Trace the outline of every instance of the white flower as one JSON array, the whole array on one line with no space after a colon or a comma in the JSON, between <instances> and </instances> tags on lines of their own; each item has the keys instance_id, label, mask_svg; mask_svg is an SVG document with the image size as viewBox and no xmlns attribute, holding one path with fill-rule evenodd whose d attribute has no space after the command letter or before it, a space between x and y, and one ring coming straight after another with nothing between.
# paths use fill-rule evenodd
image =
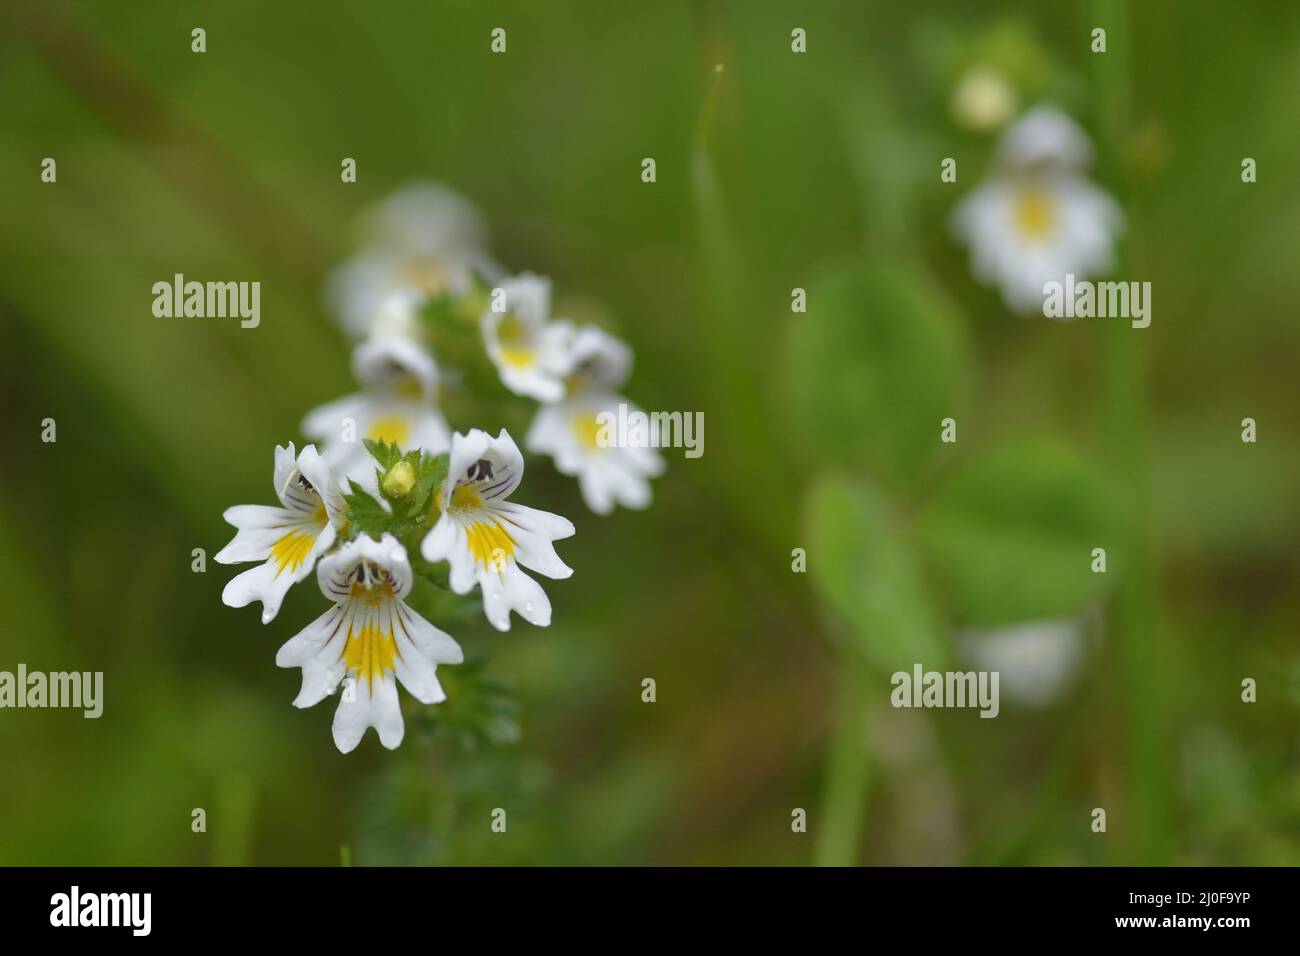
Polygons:
<instances>
[{"instance_id":1,"label":"white flower","mask_svg":"<svg viewBox=\"0 0 1300 956\"><path fill-rule=\"evenodd\" d=\"M434 455L450 448L450 429L434 402L438 377L433 357L417 342L397 336L368 339L353 351L353 368L358 379L368 386L365 390L323 405L308 413L300 427L305 435L322 443L331 468L341 477L355 480L373 492L375 484L375 465L363 443L367 439L397 444L405 452L419 447Z\"/></svg>"},{"instance_id":2,"label":"white flower","mask_svg":"<svg viewBox=\"0 0 1300 956\"><path fill-rule=\"evenodd\" d=\"M1084 654L1085 644L1082 625L1076 618L1033 622L988 630L966 632L958 636L958 643L964 654L980 670L1000 673L1000 686L1010 699L1034 708L1046 707L1060 700L1077 677Z\"/></svg>"},{"instance_id":3,"label":"white flower","mask_svg":"<svg viewBox=\"0 0 1300 956\"><path fill-rule=\"evenodd\" d=\"M516 394L542 401L556 401L564 395L563 378L573 326L568 321L550 321L550 281L529 272L501 282L490 298L488 309L480 319L485 348L506 387ZM502 311L494 311L493 306L501 293Z\"/></svg>"},{"instance_id":4,"label":"white flower","mask_svg":"<svg viewBox=\"0 0 1300 956\"><path fill-rule=\"evenodd\" d=\"M529 451L551 455L560 473L577 477L587 507L599 514L608 514L618 505L631 508L644 508L652 501L648 478L662 473L664 466L658 451L648 447L625 447L600 443L601 426L598 416L603 412L617 413L620 404L638 410L614 391L628 380L632 365L632 351L620 340L593 326L583 326L570 337L564 362L566 397L557 403L540 407L524 440Z\"/></svg>"},{"instance_id":5,"label":"white flower","mask_svg":"<svg viewBox=\"0 0 1300 956\"><path fill-rule=\"evenodd\" d=\"M1038 165L1054 165L1081 172L1092 162L1092 149L1087 135L1080 126L1062 112L1052 107L1040 106L1029 111L1003 134L998 146L998 161L1005 167L1026 168Z\"/></svg>"},{"instance_id":6,"label":"white flower","mask_svg":"<svg viewBox=\"0 0 1300 956\"><path fill-rule=\"evenodd\" d=\"M404 726L396 688L397 680L420 702L433 705L446 699L436 675L437 664L460 664L463 659L461 648L453 639L408 607L404 601L412 586L412 574L406 552L390 534L378 541L363 535L320 561L317 578L322 592L335 605L282 646L276 656L277 666L302 669L302 687L293 705L303 708L312 706L333 692L344 676L350 677L333 721L333 738L341 753L354 749L370 726L375 728L384 747L394 750L403 740Z\"/></svg>"},{"instance_id":7,"label":"white flower","mask_svg":"<svg viewBox=\"0 0 1300 956\"><path fill-rule=\"evenodd\" d=\"M468 433L453 435L447 480L436 494L441 516L422 544L422 555L429 561L447 560L450 567L449 582L454 592L466 595L477 583L482 589L484 611L489 621L501 631L509 630L511 610L538 627L550 625L551 605L540 585L519 569L523 566L555 580L569 577L573 572L558 556L551 542L574 535L574 525L563 517L506 501L523 477L523 458L511 436L503 429L496 439L476 428Z\"/></svg>"},{"instance_id":8,"label":"white flower","mask_svg":"<svg viewBox=\"0 0 1300 956\"><path fill-rule=\"evenodd\" d=\"M369 323L367 338L372 339L398 338L418 341L424 338L418 315L428 296L417 289L403 288L390 293L380 302Z\"/></svg>"},{"instance_id":9,"label":"white flower","mask_svg":"<svg viewBox=\"0 0 1300 956\"><path fill-rule=\"evenodd\" d=\"M263 603L262 621L267 624L275 617L290 586L309 575L318 557L332 546L336 538L335 523L341 520L346 506L334 478L314 446L308 444L296 458L293 444L275 449L274 487L283 506L240 505L227 509L222 517L238 530L233 540L214 557L222 564L263 561L262 565L239 574L226 585L221 600L230 607L243 607L256 600Z\"/></svg>"},{"instance_id":10,"label":"white flower","mask_svg":"<svg viewBox=\"0 0 1300 956\"><path fill-rule=\"evenodd\" d=\"M437 365L431 353L414 339L400 336L375 336L359 344L352 352L352 370L358 381L369 388L406 398L432 400L436 398L439 377Z\"/></svg>"},{"instance_id":11,"label":"white flower","mask_svg":"<svg viewBox=\"0 0 1300 956\"><path fill-rule=\"evenodd\" d=\"M1113 199L1078 172L1089 161L1091 152L1086 135L1067 117L1053 110L1038 109L1008 128L999 147L999 168L960 202L953 215L954 233L970 246L972 272L982 282L999 285L1008 308L1023 313L1042 308L1045 283L1064 282L1067 272L1082 276L1102 274L1112 268L1114 239L1123 227L1123 214Z\"/></svg>"},{"instance_id":12,"label":"white flower","mask_svg":"<svg viewBox=\"0 0 1300 956\"><path fill-rule=\"evenodd\" d=\"M582 326L568 338L564 362L566 392L571 395L579 390L598 389L617 389L623 386L630 376L633 361L631 349L620 340L594 326Z\"/></svg>"},{"instance_id":13,"label":"white flower","mask_svg":"<svg viewBox=\"0 0 1300 956\"><path fill-rule=\"evenodd\" d=\"M366 247L360 254L338 267L327 284L327 300L347 332L357 339L366 337L379 310L392 291L412 289L424 297L465 291L475 271L489 277L499 273L499 267L486 255L483 225L471 204L446 188L434 183L413 183L394 192L369 212L365 224Z\"/></svg>"},{"instance_id":14,"label":"white flower","mask_svg":"<svg viewBox=\"0 0 1300 956\"><path fill-rule=\"evenodd\" d=\"M601 424L598 417L603 411L616 415L620 404L627 405L629 415L639 410L625 399L608 391L581 391L557 404L540 406L525 439L525 445L531 452L549 454L562 474L576 476L585 502L593 512L604 515L612 512L617 505L635 509L647 508L652 497L648 479L663 472L665 463L654 448L600 443Z\"/></svg>"}]
</instances>

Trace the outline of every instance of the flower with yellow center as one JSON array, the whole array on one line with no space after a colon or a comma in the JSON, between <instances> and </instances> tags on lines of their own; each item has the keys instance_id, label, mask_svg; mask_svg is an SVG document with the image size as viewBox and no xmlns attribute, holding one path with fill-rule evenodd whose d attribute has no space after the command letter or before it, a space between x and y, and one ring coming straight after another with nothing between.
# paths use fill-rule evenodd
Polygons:
<instances>
[{"instance_id":1,"label":"flower with yellow center","mask_svg":"<svg viewBox=\"0 0 1300 956\"><path fill-rule=\"evenodd\" d=\"M319 562L318 580L322 593L333 602L332 608L281 647L276 657L278 666L302 668L302 687L293 705L304 708L312 706L346 682L333 724L334 743L343 754L354 749L370 726L375 728L384 747L394 750L404 737L404 725L397 694L398 680L421 703L437 704L446 698L435 671L439 664L460 664L464 656L456 641L412 610L404 601L412 586L412 573L406 552L390 534L378 540L362 535Z\"/></svg>"},{"instance_id":2,"label":"flower with yellow center","mask_svg":"<svg viewBox=\"0 0 1300 956\"><path fill-rule=\"evenodd\" d=\"M982 282L999 285L1008 308L1023 313L1042 309L1047 283L1064 281L1068 272L1081 277L1102 274L1112 267L1114 242L1123 225L1123 215L1114 200L1082 175L1092 153L1086 134L1065 115L1053 109L1037 108L1008 128L999 144L996 171L961 200L953 215L953 232L970 247L972 272Z\"/></svg>"},{"instance_id":3,"label":"flower with yellow center","mask_svg":"<svg viewBox=\"0 0 1300 956\"><path fill-rule=\"evenodd\" d=\"M573 333L572 324L564 320L550 321L550 280L528 273L502 281L489 298L488 308L480 322L485 348L506 387L516 394L542 401L557 401L564 393L563 379L568 342Z\"/></svg>"},{"instance_id":4,"label":"flower with yellow center","mask_svg":"<svg viewBox=\"0 0 1300 956\"><path fill-rule=\"evenodd\" d=\"M309 575L319 555L330 549L336 538L336 524L342 523L346 507L334 477L314 446L309 444L296 457L293 443L275 450L274 486L282 506L239 505L226 510L223 518L238 530L233 540L214 557L217 562L228 564L257 561L264 563L235 577L226 585L221 598L230 607L243 607L256 600L263 604L262 621L267 624L275 617L290 586Z\"/></svg>"},{"instance_id":5,"label":"flower with yellow center","mask_svg":"<svg viewBox=\"0 0 1300 956\"><path fill-rule=\"evenodd\" d=\"M577 477L584 502L596 514L609 514L618 506L641 510L650 504L652 497L649 479L663 473L665 465L657 449L635 445L624 446L610 440L597 417L604 411L616 415L620 404L626 405L630 413L640 410L624 398L608 391L581 393L555 404L540 406L525 438L525 446L530 452L551 455L558 472Z\"/></svg>"},{"instance_id":6,"label":"flower with yellow center","mask_svg":"<svg viewBox=\"0 0 1300 956\"><path fill-rule=\"evenodd\" d=\"M321 406L308 414L301 425L303 433L322 444L331 468L342 478L351 479L375 491L375 466L364 445L366 439L398 444L404 451L419 448L436 455L450 447L450 430L435 403L437 371L433 358L419 342L400 336L382 336L364 342L354 350L353 365L357 377L367 386L365 390Z\"/></svg>"},{"instance_id":7,"label":"flower with yellow center","mask_svg":"<svg viewBox=\"0 0 1300 956\"><path fill-rule=\"evenodd\" d=\"M386 300L396 291L409 291L421 301L447 292L462 293L469 287L474 273L495 277L501 270L486 253L485 232L477 213L469 202L437 183L421 182L402 187L366 213L364 226L365 246L359 254L339 267L328 282L327 300L345 330L358 340L372 334Z\"/></svg>"},{"instance_id":8,"label":"flower with yellow center","mask_svg":"<svg viewBox=\"0 0 1300 956\"><path fill-rule=\"evenodd\" d=\"M566 397L558 403L540 406L525 438L525 447L531 452L551 455L560 473L576 477L586 505L597 514L609 514L617 506L638 509L648 506L652 498L649 479L662 473L665 465L657 450L649 447L624 447L603 439L599 416L603 412L617 413L620 404L636 408L615 392L630 376L632 359L630 349L621 341L594 327L582 327L572 337L566 368Z\"/></svg>"},{"instance_id":9,"label":"flower with yellow center","mask_svg":"<svg viewBox=\"0 0 1300 956\"><path fill-rule=\"evenodd\" d=\"M458 594L467 594L477 585L481 588L484 611L490 623L501 631L509 630L512 610L534 625L548 626L551 618L551 603L540 585L520 568L527 568L552 579L568 578L573 572L558 556L552 542L574 535L574 526L566 518L507 501L523 476L523 458L511 436L503 429L495 439L478 429L453 435L446 482L436 493L440 517L421 545L422 554L428 561L448 561L450 587Z\"/></svg>"}]
</instances>

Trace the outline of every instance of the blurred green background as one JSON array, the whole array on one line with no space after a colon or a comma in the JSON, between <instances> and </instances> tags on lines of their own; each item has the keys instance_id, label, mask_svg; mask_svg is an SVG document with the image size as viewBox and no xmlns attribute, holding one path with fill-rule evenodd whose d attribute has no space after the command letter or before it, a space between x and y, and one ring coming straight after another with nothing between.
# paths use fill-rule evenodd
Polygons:
<instances>
[{"instance_id":1,"label":"blurred green background","mask_svg":"<svg viewBox=\"0 0 1300 956\"><path fill-rule=\"evenodd\" d=\"M64 2L4 4L0 22L0 595L0 669L105 671L104 717L94 722L73 711L0 711L0 864L591 864L1292 864L1300 862L1300 494L1296 236L1300 227L1300 9L1290 3L574 3ZM482 664L447 674L448 704L409 708L407 742L390 754L371 735L348 757L330 741L331 704L294 711L299 674L274 667L274 649L322 610L314 586L295 587L272 625L219 601L231 568L191 572L191 548L213 554L229 539L225 506L269 501L272 445L292 439L306 410L352 389L346 343L320 303L323 277L351 248L358 211L406 181L441 180L480 207L504 265L552 275L563 313L597 317L637 350L629 396L645 408L704 411L706 454L696 461L671 450L650 511L595 518L549 461L532 457L517 500L572 517L579 533L559 548L576 575L549 585L555 624L495 635L477 615L442 622ZM1153 283L1153 325L1018 318L973 279L947 225L950 210L987 168L994 138L960 129L948 108L961 72L980 63L1004 72L1024 107L1049 100L1079 120L1098 145L1096 180L1122 203L1128 223L1118 276ZM1061 618L1081 622L1088 648L1068 686L1045 708L1003 700L1000 717L890 708L890 671L963 665L959 632ZM263 322L153 318L151 285L173 276L261 281ZM455 427L524 428L521 416L451 421ZM958 183L939 182L941 157L958 157ZM959 442L939 444L939 419L957 419ZM1089 30L1108 28L1108 52L1089 53ZM490 30L507 28L508 54L489 53ZM342 157L357 158L359 182L339 183ZM508 809L508 834L490 832L491 808ZM1242 157L1258 160L1259 182L1240 182ZM1109 551L1105 576L1088 570L1095 546ZM808 313L790 312L792 288L808 289ZM791 53L791 28L807 30L808 53ZM38 178L45 156L58 159L57 184ZM1259 442L1240 442L1245 416L1259 421ZM1258 703L1240 701L1242 677L1258 681ZM207 53L190 52L193 27L207 29ZM40 442L43 418L57 419L57 444ZM657 183L640 182L644 156L657 159ZM1107 833L1090 831L1092 808L1107 809ZM642 678L656 678L658 702L641 702ZM190 832L194 807L207 809L207 833ZM806 549L808 572L792 573L792 548ZM793 809L807 810L807 833L791 832Z\"/></svg>"}]
</instances>

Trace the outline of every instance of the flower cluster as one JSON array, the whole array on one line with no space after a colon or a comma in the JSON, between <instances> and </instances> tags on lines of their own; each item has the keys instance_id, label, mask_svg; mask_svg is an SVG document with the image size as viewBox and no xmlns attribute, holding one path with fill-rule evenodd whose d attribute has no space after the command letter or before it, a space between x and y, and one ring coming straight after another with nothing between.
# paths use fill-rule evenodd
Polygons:
<instances>
[{"instance_id":1,"label":"flower cluster","mask_svg":"<svg viewBox=\"0 0 1300 956\"><path fill-rule=\"evenodd\" d=\"M598 415L628 401L617 392L631 375L631 353L626 345L598 328L551 316L550 282L530 273L507 277L485 250L482 227L470 204L440 186L420 183L395 192L368 216L366 248L331 276L326 299L354 343L351 366L361 389L309 412L301 427L313 445L276 447L273 485L281 506L240 505L224 512L238 533L215 557L221 563L261 562L228 582L222 600L233 608L261 602L263 624L274 619L289 588L315 571L320 590L333 606L279 649L277 665L301 668L303 684L294 706L310 707L344 685L333 728L335 744L346 754L374 726L384 747L397 748L405 730L395 684L425 704L445 700L436 667L464 660L459 644L407 605L417 573L465 596L478 587L485 617L499 631L509 630L512 612L537 627L551 624L551 604L541 585L523 569L554 580L572 575L553 545L576 530L564 517L510 501L524 474L524 457L506 428L495 436L476 428L453 433L439 405L448 391L464 392L487 377L497 387L540 403L524 440L529 451L549 454L561 473L577 477L584 500L597 513L650 504L649 478L662 472L663 462L651 448L623 448L599 439Z\"/></svg>"}]
</instances>

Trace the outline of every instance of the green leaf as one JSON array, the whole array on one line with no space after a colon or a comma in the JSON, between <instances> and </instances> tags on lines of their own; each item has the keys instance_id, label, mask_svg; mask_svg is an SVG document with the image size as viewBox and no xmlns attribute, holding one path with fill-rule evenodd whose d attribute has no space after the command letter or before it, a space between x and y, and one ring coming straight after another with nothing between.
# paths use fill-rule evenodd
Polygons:
<instances>
[{"instance_id":1,"label":"green leaf","mask_svg":"<svg viewBox=\"0 0 1300 956\"><path fill-rule=\"evenodd\" d=\"M791 327L785 356L787 431L801 443L803 454L823 462L867 466L877 475L900 485L915 479L937 447L941 419L958 414L955 405L965 363L965 341L954 309L920 272L898 262L875 262L830 273L808 290L807 313L789 316Z\"/></svg>"},{"instance_id":2,"label":"green leaf","mask_svg":"<svg viewBox=\"0 0 1300 956\"><path fill-rule=\"evenodd\" d=\"M923 509L917 521L921 543L937 571L958 622L963 625L995 625L1074 614L1104 591L1124 565L1119 539L1111 535L1121 503L1102 474L1074 451L1059 443L1022 441L983 452L961 465ZM1107 573L1092 573L1092 551L1096 547L1107 548Z\"/></svg>"},{"instance_id":3,"label":"green leaf","mask_svg":"<svg viewBox=\"0 0 1300 956\"><path fill-rule=\"evenodd\" d=\"M942 625L903 532L893 524L883 497L870 484L823 475L808 490L804 511L808 571L818 595L848 626L859 649L872 664L883 672L910 670L914 663L940 667L948 658L946 643L940 637Z\"/></svg>"},{"instance_id":4,"label":"green leaf","mask_svg":"<svg viewBox=\"0 0 1300 956\"><path fill-rule=\"evenodd\" d=\"M370 534L377 537L390 530L394 516L376 499L354 481L348 479L349 491L343 495L348 507L349 530L354 534L359 533Z\"/></svg>"},{"instance_id":5,"label":"green leaf","mask_svg":"<svg viewBox=\"0 0 1300 956\"><path fill-rule=\"evenodd\" d=\"M417 480L410 495L412 509L421 513L429 512L430 507L430 498L446 479L449 465L449 454L444 452L436 456L421 452L412 464L416 467Z\"/></svg>"},{"instance_id":6,"label":"green leaf","mask_svg":"<svg viewBox=\"0 0 1300 956\"><path fill-rule=\"evenodd\" d=\"M398 461L403 457L400 449L396 443L390 444L383 440L363 439L364 445L373 458L378 462L383 472L386 473Z\"/></svg>"}]
</instances>

